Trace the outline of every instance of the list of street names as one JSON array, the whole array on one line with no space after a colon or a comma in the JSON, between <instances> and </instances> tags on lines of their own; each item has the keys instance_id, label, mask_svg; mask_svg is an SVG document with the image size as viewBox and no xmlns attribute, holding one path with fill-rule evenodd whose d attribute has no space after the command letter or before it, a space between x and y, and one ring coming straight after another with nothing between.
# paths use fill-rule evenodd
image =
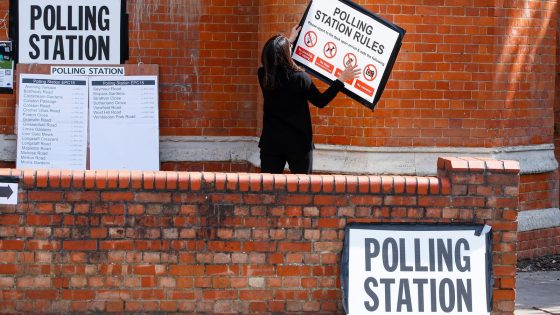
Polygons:
<instances>
[{"instance_id":1,"label":"list of street names","mask_svg":"<svg viewBox=\"0 0 560 315\"><path fill-rule=\"evenodd\" d=\"M114 120L123 120L129 123L152 123L157 116L157 91L156 80L125 79L120 80L113 78L110 80L98 80L97 78L91 80L92 94L91 110L92 118L97 121Z\"/></svg>"},{"instance_id":2,"label":"list of street names","mask_svg":"<svg viewBox=\"0 0 560 315\"><path fill-rule=\"evenodd\" d=\"M159 170L159 129L158 106L158 89L157 76L127 76L123 77L100 77L90 78L90 169L96 169Z\"/></svg>"},{"instance_id":3,"label":"list of street names","mask_svg":"<svg viewBox=\"0 0 560 315\"><path fill-rule=\"evenodd\" d=\"M21 74L18 101L18 130L17 153L17 168L26 168L70 169L74 170L86 169L88 97L88 77L54 77L46 75L28 74Z\"/></svg>"}]
</instances>

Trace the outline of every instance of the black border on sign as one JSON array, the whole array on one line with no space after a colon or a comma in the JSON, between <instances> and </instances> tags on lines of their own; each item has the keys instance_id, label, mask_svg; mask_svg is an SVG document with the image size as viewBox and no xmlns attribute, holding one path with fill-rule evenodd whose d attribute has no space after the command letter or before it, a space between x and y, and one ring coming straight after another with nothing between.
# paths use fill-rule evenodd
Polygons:
<instances>
[{"instance_id":1,"label":"black border on sign","mask_svg":"<svg viewBox=\"0 0 560 315\"><path fill-rule=\"evenodd\" d=\"M19 40L18 23L19 11L18 0L10 0L9 5L9 40L13 41L12 45L12 49L14 64L14 68L18 61L18 38Z\"/></svg>"},{"instance_id":2,"label":"black border on sign","mask_svg":"<svg viewBox=\"0 0 560 315\"><path fill-rule=\"evenodd\" d=\"M129 59L129 15L127 12L127 0L121 0L121 55L120 59L122 64L126 63L124 62Z\"/></svg>"},{"instance_id":3,"label":"black border on sign","mask_svg":"<svg viewBox=\"0 0 560 315\"><path fill-rule=\"evenodd\" d=\"M19 31L18 27L19 23L19 0L9 0L9 39L13 41L13 53L14 67L19 62L19 49L18 45L19 41ZM122 65L129 59L129 16L127 12L127 0L121 0L121 15L120 36L121 54L120 59Z\"/></svg>"},{"instance_id":4,"label":"black border on sign","mask_svg":"<svg viewBox=\"0 0 560 315\"><path fill-rule=\"evenodd\" d=\"M6 176L2 175L4 176L0 176L0 183L19 183L19 177L13 176Z\"/></svg>"},{"instance_id":5,"label":"black border on sign","mask_svg":"<svg viewBox=\"0 0 560 315\"><path fill-rule=\"evenodd\" d=\"M350 223L345 228L344 241L343 250L341 254L340 273L340 277L344 311L348 315L349 256L349 233L351 229L381 230L402 231L457 231L472 230L476 236L480 236L486 225L464 224L448 224L414 223L374 223L370 224L356 223ZM486 249L485 262L486 266L485 270L487 305L487 311L490 313L493 307L493 294L494 278L492 266L492 228L486 235Z\"/></svg>"},{"instance_id":6,"label":"black border on sign","mask_svg":"<svg viewBox=\"0 0 560 315\"><path fill-rule=\"evenodd\" d=\"M396 43L381 79L376 96L372 103L351 91L345 88L342 89L342 92L369 108L373 110L379 101L382 95L399 52L402 45L402 40L406 32L404 29L367 10L359 5L348 0L335 0L349 6L373 19L387 27L399 33ZM313 75L322 81L328 84L330 84L334 81L330 79L309 67L295 60L298 65L299 65L306 69L307 72ZM314 0L311 0L308 5L304 14L298 26L303 26L307 18L309 10ZM297 43L301 34L299 34L294 43ZM292 51L292 57L295 52L295 48Z\"/></svg>"}]
</instances>

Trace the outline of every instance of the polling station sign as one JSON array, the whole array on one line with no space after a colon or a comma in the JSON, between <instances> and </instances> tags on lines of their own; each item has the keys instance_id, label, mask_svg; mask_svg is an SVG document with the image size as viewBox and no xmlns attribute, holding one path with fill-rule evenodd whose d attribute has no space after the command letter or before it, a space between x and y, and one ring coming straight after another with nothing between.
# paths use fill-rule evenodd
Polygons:
<instances>
[{"instance_id":1,"label":"polling station sign","mask_svg":"<svg viewBox=\"0 0 560 315\"><path fill-rule=\"evenodd\" d=\"M127 57L128 46L126 6L126 0L20 0L16 1L10 0L10 20L17 20L17 29L11 29L11 37L16 39L17 45L17 58L20 63L41 64L121 64Z\"/></svg>"},{"instance_id":2,"label":"polling station sign","mask_svg":"<svg viewBox=\"0 0 560 315\"><path fill-rule=\"evenodd\" d=\"M351 315L366 314L490 314L492 306L492 291L493 283L491 247L491 227L484 225L461 225L363 224L348 225L345 231L345 241L341 263L341 282L346 313Z\"/></svg>"},{"instance_id":3,"label":"polling station sign","mask_svg":"<svg viewBox=\"0 0 560 315\"><path fill-rule=\"evenodd\" d=\"M361 75L356 79L345 84L344 93L373 109L379 100L386 84L400 49L405 30L379 17L373 13L356 4L346 0L315 0L310 3L300 24L302 28L292 53L293 59L311 73L325 82L333 82L348 65L357 65L362 71Z\"/></svg>"}]
</instances>

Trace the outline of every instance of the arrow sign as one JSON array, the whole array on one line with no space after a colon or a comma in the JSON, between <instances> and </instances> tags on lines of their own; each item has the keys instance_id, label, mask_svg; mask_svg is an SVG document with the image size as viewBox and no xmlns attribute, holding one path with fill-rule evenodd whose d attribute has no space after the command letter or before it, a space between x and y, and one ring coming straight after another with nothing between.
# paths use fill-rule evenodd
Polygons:
<instances>
[{"instance_id":1,"label":"arrow sign","mask_svg":"<svg viewBox=\"0 0 560 315\"><path fill-rule=\"evenodd\" d=\"M16 205L18 201L18 186L19 178L12 176L0 176L0 204L12 205Z\"/></svg>"},{"instance_id":2,"label":"arrow sign","mask_svg":"<svg viewBox=\"0 0 560 315\"><path fill-rule=\"evenodd\" d=\"M0 198L5 198L9 199L12 196L13 192L12 188L8 185L9 186L0 186Z\"/></svg>"}]
</instances>

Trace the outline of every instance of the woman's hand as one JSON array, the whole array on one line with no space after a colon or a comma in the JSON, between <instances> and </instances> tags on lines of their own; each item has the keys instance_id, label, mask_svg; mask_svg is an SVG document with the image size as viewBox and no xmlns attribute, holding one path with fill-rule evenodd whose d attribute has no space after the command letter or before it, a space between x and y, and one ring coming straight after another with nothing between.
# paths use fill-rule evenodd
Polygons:
<instances>
[{"instance_id":1,"label":"woman's hand","mask_svg":"<svg viewBox=\"0 0 560 315\"><path fill-rule=\"evenodd\" d=\"M301 26L297 25L293 26L295 27L292 27L290 35L288 38L290 43L292 43L293 44L297 38L301 29Z\"/></svg>"},{"instance_id":2,"label":"woman's hand","mask_svg":"<svg viewBox=\"0 0 560 315\"><path fill-rule=\"evenodd\" d=\"M348 81L350 81L358 77L361 73L361 69L357 68L357 65L353 65L355 66L350 65L341 73L337 79L343 82Z\"/></svg>"}]
</instances>

